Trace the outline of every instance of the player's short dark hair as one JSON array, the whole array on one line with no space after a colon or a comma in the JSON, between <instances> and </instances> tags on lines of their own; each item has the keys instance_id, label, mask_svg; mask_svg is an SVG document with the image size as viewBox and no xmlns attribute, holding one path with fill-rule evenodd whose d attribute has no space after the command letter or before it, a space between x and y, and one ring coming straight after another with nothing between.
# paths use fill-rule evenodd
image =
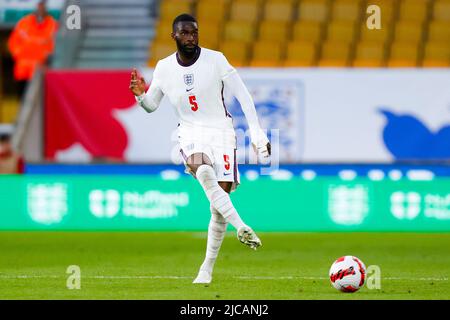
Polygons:
<instances>
[{"instance_id":1,"label":"player's short dark hair","mask_svg":"<svg viewBox=\"0 0 450 320\"><path fill-rule=\"evenodd\" d=\"M11 140L13 132L13 129L12 125L0 125L0 142L5 143L3 142L8 142Z\"/></svg>"},{"instance_id":2,"label":"player's short dark hair","mask_svg":"<svg viewBox=\"0 0 450 320\"><path fill-rule=\"evenodd\" d=\"M192 15L188 14L179 14L173 21L172 27L175 32L175 28L179 21L180 22L192 22L197 23L197 20Z\"/></svg>"},{"instance_id":3,"label":"player's short dark hair","mask_svg":"<svg viewBox=\"0 0 450 320\"><path fill-rule=\"evenodd\" d=\"M0 133L0 141L1 143L5 143L10 142L11 138L11 135L7 133Z\"/></svg>"}]
</instances>

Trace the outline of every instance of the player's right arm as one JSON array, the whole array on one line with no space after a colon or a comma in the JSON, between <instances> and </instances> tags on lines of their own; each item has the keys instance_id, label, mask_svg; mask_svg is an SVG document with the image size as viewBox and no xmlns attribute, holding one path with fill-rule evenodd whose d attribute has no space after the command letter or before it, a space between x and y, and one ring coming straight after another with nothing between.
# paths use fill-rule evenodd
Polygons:
<instances>
[{"instance_id":1,"label":"player's right arm","mask_svg":"<svg viewBox=\"0 0 450 320\"><path fill-rule=\"evenodd\" d=\"M136 68L135 70L134 68L131 74L130 88L140 106L149 113L154 112L159 106L164 94L158 85L158 82L156 76L156 67L153 78L153 81L151 82L149 90L145 92L146 85L145 81L143 77L138 76Z\"/></svg>"}]
</instances>

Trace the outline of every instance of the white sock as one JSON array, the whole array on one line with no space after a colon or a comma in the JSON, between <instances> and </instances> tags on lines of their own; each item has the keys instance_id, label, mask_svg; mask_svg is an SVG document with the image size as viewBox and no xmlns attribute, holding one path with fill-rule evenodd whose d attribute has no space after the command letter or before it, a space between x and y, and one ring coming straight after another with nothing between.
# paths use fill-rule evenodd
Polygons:
<instances>
[{"instance_id":1,"label":"white sock","mask_svg":"<svg viewBox=\"0 0 450 320\"><path fill-rule=\"evenodd\" d=\"M226 222L230 223L234 228L238 229L247 226L242 220L233 205L230 198L229 194L224 191L218 184L217 177L214 170L211 166L207 165L200 165L196 172L197 181L198 180L202 186L211 205L222 215Z\"/></svg>"},{"instance_id":2,"label":"white sock","mask_svg":"<svg viewBox=\"0 0 450 320\"><path fill-rule=\"evenodd\" d=\"M211 205L210 208L211 214L211 218L208 229L208 234L206 254L205 259L203 263L199 269L212 273L220 248L225 236L227 227L227 223L220 213Z\"/></svg>"}]
</instances>

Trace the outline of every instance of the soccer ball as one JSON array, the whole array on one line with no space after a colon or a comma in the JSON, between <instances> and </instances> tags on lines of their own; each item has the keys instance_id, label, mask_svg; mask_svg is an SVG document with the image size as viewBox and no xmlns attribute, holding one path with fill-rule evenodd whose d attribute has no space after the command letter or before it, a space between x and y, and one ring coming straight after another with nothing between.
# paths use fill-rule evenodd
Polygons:
<instances>
[{"instance_id":1,"label":"soccer ball","mask_svg":"<svg viewBox=\"0 0 450 320\"><path fill-rule=\"evenodd\" d=\"M366 276L366 268L364 264L361 260L356 257L352 256L343 256L336 260L332 265L330 269L329 274L330 280L334 288L343 292L349 292L347 293L355 292L361 288L364 285Z\"/></svg>"}]
</instances>

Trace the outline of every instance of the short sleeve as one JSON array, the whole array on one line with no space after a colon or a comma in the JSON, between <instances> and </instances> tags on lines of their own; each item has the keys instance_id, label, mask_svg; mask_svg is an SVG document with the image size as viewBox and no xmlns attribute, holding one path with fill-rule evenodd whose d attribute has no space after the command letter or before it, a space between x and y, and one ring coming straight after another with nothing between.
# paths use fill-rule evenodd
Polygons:
<instances>
[{"instance_id":1,"label":"short sleeve","mask_svg":"<svg viewBox=\"0 0 450 320\"><path fill-rule=\"evenodd\" d=\"M230 75L236 72L236 69L232 66L231 65L226 58L222 53L219 53L218 55L217 62L217 66L220 78L223 80L229 76Z\"/></svg>"}]
</instances>

